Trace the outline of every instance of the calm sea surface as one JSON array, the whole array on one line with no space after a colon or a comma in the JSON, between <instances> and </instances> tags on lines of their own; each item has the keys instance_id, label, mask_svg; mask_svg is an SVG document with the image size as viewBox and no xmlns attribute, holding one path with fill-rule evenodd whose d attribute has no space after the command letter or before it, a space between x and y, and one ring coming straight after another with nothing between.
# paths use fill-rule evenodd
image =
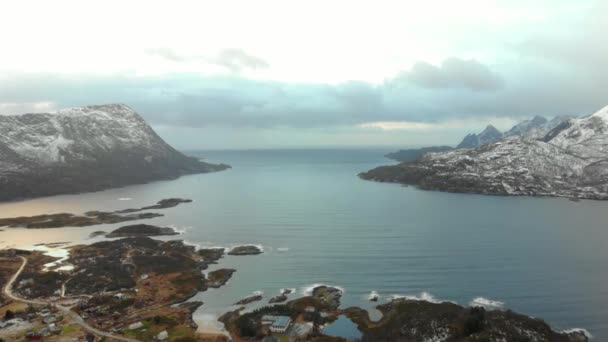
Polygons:
<instances>
[{"instance_id":1,"label":"calm sea surface","mask_svg":"<svg viewBox=\"0 0 608 342\"><path fill-rule=\"evenodd\" d=\"M266 299L284 288L295 288L300 295L314 283L344 287L343 307L353 305L372 308L367 298L371 291L378 291L381 302L394 295L434 296L437 300L450 300L465 305L478 297L504 302L504 307L547 320L555 329L586 328L600 341L608 340L608 202L581 201L573 202L564 199L500 197L428 192L409 187L363 181L356 177L357 173L390 162L382 157L386 150L293 150L289 151L215 151L197 153L210 161L229 163L234 169L214 174L188 176L175 180L87 194L54 197L0 204L0 217L57 212L81 213L88 210L111 210L142 206L167 197L191 198L196 202L161 211L167 216L146 221L158 225L173 225L184 232L182 239L203 246L231 246L244 243L263 245L265 253L259 256L227 257L212 268L233 267L238 270L226 287L201 293L194 299L206 302L195 315L208 325L231 304L255 291L264 291ZM106 225L93 227L38 230L8 229L0 233L0 246L23 246L50 241L93 242L88 236L94 230L110 230L121 225Z\"/></svg>"}]
</instances>

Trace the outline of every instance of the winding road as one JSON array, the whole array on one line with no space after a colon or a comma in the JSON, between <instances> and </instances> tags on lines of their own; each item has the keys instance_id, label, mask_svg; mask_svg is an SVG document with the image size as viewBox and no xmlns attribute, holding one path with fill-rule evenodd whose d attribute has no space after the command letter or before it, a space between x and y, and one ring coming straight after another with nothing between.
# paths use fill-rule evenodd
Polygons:
<instances>
[{"instance_id":1,"label":"winding road","mask_svg":"<svg viewBox=\"0 0 608 342\"><path fill-rule=\"evenodd\" d=\"M96 335L106 337L115 340L129 342L139 342L141 341L129 338L99 330L91 326L83 320L81 316L74 312L68 307L47 301L40 301L24 299L17 296L11 291L14 283L27 264L27 258L21 256L17 256L22 260L22 265L6 284L3 289L3 294L7 297L15 301L35 305L52 305L62 312L70 317L75 323L79 325L85 330Z\"/></svg>"}]
</instances>

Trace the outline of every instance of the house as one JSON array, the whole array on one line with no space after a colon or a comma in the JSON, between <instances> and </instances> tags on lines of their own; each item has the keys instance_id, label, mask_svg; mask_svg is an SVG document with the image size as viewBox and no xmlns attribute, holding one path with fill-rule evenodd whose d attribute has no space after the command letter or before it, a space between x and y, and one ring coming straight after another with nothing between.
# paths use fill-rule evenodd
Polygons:
<instances>
[{"instance_id":1,"label":"house","mask_svg":"<svg viewBox=\"0 0 608 342\"><path fill-rule=\"evenodd\" d=\"M52 334L57 334L61 333L61 327L54 323L52 323L48 325L49 332Z\"/></svg>"},{"instance_id":2,"label":"house","mask_svg":"<svg viewBox=\"0 0 608 342\"><path fill-rule=\"evenodd\" d=\"M306 312L310 313L314 313L316 310L316 308L312 306L307 306L305 309Z\"/></svg>"},{"instance_id":3,"label":"house","mask_svg":"<svg viewBox=\"0 0 608 342\"><path fill-rule=\"evenodd\" d=\"M58 321L56 317L52 315L48 315L42 319L45 324L49 324L54 323Z\"/></svg>"},{"instance_id":4,"label":"house","mask_svg":"<svg viewBox=\"0 0 608 342\"><path fill-rule=\"evenodd\" d=\"M275 322L278 318L278 316L268 315L263 315L261 319L261 323L264 325L270 325Z\"/></svg>"},{"instance_id":5,"label":"house","mask_svg":"<svg viewBox=\"0 0 608 342\"><path fill-rule=\"evenodd\" d=\"M289 327L291 323L291 318L287 316L278 316L276 320L270 325L270 331L278 333L282 333L286 332Z\"/></svg>"},{"instance_id":6,"label":"house","mask_svg":"<svg viewBox=\"0 0 608 342\"><path fill-rule=\"evenodd\" d=\"M167 331L165 330L161 332L157 335L156 339L160 341L167 339L169 336Z\"/></svg>"},{"instance_id":7,"label":"house","mask_svg":"<svg viewBox=\"0 0 608 342\"><path fill-rule=\"evenodd\" d=\"M142 328L144 326L142 322L135 322L137 323L130 324L128 327L129 330L134 330Z\"/></svg>"},{"instance_id":8,"label":"house","mask_svg":"<svg viewBox=\"0 0 608 342\"><path fill-rule=\"evenodd\" d=\"M122 293L118 293L114 295L114 298L117 299L121 300L127 298L127 295L126 295Z\"/></svg>"}]
</instances>

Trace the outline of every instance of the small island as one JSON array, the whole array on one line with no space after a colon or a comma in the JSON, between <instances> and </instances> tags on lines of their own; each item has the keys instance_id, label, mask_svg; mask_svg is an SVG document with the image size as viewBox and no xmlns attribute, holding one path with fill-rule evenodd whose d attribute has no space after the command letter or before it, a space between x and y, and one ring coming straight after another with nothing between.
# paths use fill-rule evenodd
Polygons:
<instances>
[{"instance_id":1,"label":"small island","mask_svg":"<svg viewBox=\"0 0 608 342\"><path fill-rule=\"evenodd\" d=\"M219 269L208 273L206 281L207 286L213 288L218 288L226 284L228 281L236 271L235 269Z\"/></svg>"},{"instance_id":2,"label":"small island","mask_svg":"<svg viewBox=\"0 0 608 342\"><path fill-rule=\"evenodd\" d=\"M258 301L262 300L263 298L262 294L258 293L254 293L254 294L244 298L236 302L235 305L245 305Z\"/></svg>"},{"instance_id":3,"label":"small island","mask_svg":"<svg viewBox=\"0 0 608 342\"><path fill-rule=\"evenodd\" d=\"M226 254L230 255L237 256L251 255L255 255L262 254L263 252L261 248L257 246L253 245L242 245L244 246L239 246L235 247Z\"/></svg>"},{"instance_id":4,"label":"small island","mask_svg":"<svg viewBox=\"0 0 608 342\"><path fill-rule=\"evenodd\" d=\"M150 212L140 212L146 210L171 208L183 203L188 203L193 201L188 199L171 198L161 200L155 205L133 209L126 209L109 212L95 210L84 213L84 215L77 215L69 213L47 214L9 218L0 218L0 227L19 228L29 228L36 229L70 227L83 227L104 224L112 224L130 221L155 218L164 216L163 214Z\"/></svg>"},{"instance_id":5,"label":"small island","mask_svg":"<svg viewBox=\"0 0 608 342\"><path fill-rule=\"evenodd\" d=\"M137 224L135 225L130 225L121 227L117 229L106 235L107 238L129 237L144 236L153 236L174 235L179 235L173 228L167 227L159 227L151 225L143 224Z\"/></svg>"}]
</instances>

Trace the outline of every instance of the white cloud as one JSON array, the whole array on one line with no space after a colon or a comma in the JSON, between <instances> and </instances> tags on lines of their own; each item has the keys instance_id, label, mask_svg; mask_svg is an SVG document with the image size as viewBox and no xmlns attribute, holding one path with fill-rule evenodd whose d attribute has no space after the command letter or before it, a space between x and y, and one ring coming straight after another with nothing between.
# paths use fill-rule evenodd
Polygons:
<instances>
[{"instance_id":1,"label":"white cloud","mask_svg":"<svg viewBox=\"0 0 608 342\"><path fill-rule=\"evenodd\" d=\"M4 102L5 103L0 102L0 115L10 115L28 113L50 112L57 109L56 103L52 102L44 101L46 102L22 102L18 103Z\"/></svg>"},{"instance_id":2,"label":"white cloud","mask_svg":"<svg viewBox=\"0 0 608 342\"><path fill-rule=\"evenodd\" d=\"M126 71L137 73L181 72L217 72L214 67L193 59L179 65L150 56L146 50L162 47L191 56L217 56L227 49L237 48L265 61L271 67L246 74L247 76L294 82L342 82L354 79L377 83L420 60L436 64L452 54L493 64L501 47L515 37L522 37L549 22L554 23L574 7L585 8L585 2L539 1L534 3L502 0L422 1L328 1L314 0L303 2L276 0L244 1L123 1L115 0L93 1L64 0L44 1L23 0L4 3L0 15L0 31L2 35L2 53L0 57L0 70L78 73L86 72L111 73Z\"/></svg>"},{"instance_id":3,"label":"white cloud","mask_svg":"<svg viewBox=\"0 0 608 342\"><path fill-rule=\"evenodd\" d=\"M462 132L468 130L472 132L483 129L486 125L491 124L501 130L505 130L511 127L519 121L517 119L498 117L471 117L455 120L446 120L438 122L422 122L400 121L386 121L366 122L356 126L362 129L373 129L385 131L411 131L430 132L455 131Z\"/></svg>"}]
</instances>

